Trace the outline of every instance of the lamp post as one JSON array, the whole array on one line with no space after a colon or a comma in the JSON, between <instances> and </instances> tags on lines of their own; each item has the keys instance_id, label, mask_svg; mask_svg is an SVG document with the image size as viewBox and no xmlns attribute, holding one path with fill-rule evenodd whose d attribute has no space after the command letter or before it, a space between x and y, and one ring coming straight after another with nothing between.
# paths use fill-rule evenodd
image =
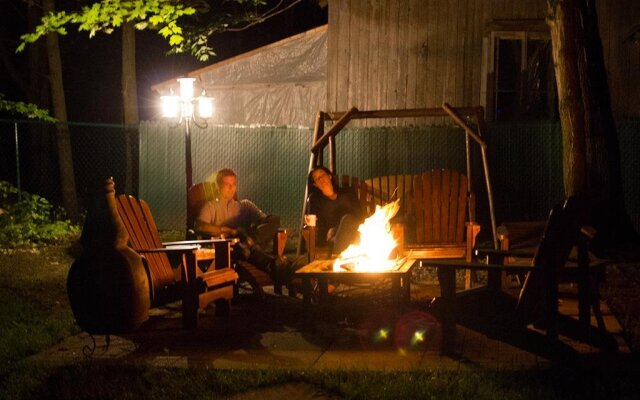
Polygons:
<instances>
[{"instance_id":1,"label":"lamp post","mask_svg":"<svg viewBox=\"0 0 640 400\"><path fill-rule=\"evenodd\" d=\"M162 116L166 118L178 119L178 125L184 122L185 132L185 162L187 205L188 211L188 191L193 184L192 173L191 140L190 133L190 127L192 123L201 128L207 127L206 119L211 118L213 114L213 99L206 96L204 89L200 96L194 97L194 84L195 78L179 78L179 96L174 95L164 96L161 97L162 109ZM190 216L187 214L186 231L188 232L190 228ZM197 118L201 119L204 123L198 123Z\"/></svg>"}]
</instances>

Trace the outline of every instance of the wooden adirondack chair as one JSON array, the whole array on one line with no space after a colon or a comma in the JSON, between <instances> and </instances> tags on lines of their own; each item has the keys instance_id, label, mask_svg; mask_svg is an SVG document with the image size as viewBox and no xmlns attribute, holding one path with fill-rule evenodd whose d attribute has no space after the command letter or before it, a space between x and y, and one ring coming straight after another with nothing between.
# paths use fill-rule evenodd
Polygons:
<instances>
[{"instance_id":1,"label":"wooden adirondack chair","mask_svg":"<svg viewBox=\"0 0 640 400\"><path fill-rule=\"evenodd\" d=\"M415 241L405 243L405 251L418 258L463 258L470 262L475 239L480 229L479 225L469 217L475 215L475 206L473 194L468 192L467 176L452 170L434 170L413 176L413 190L412 195L413 207L412 216L415 220Z\"/></svg>"},{"instance_id":2,"label":"wooden adirondack chair","mask_svg":"<svg viewBox=\"0 0 640 400\"><path fill-rule=\"evenodd\" d=\"M413 206L412 218L415 222L415 242L405 242L404 251L407 256L413 258L461 258L468 262L472 260L472 253L476 238L480 230L480 226L474 221L475 211L475 202L473 193L468 192L468 180L466 176L456 171L443 169L424 172L413 177L413 190L412 194ZM467 270L465 277L465 287L470 289L472 282L472 270Z\"/></svg>"},{"instance_id":3,"label":"wooden adirondack chair","mask_svg":"<svg viewBox=\"0 0 640 400\"><path fill-rule=\"evenodd\" d=\"M197 328L198 308L203 308L215 301L217 315L228 315L230 307L229 303L234 293L234 287L239 275L231 268L230 255L230 240L220 240L192 241L162 243L150 210L146 202L127 195L119 195L116 200L118 212L128 233L131 247L143 256L143 262L149 279L151 306L158 306L181 299L183 324L187 328ZM202 257L201 244L214 244L215 262L205 273L197 266L197 259L211 258L212 250L206 250L207 256ZM178 259L176 263L170 256Z\"/></svg>"},{"instance_id":4,"label":"wooden adirondack chair","mask_svg":"<svg viewBox=\"0 0 640 400\"><path fill-rule=\"evenodd\" d=\"M489 263L465 262L463 263L451 260L438 260L428 259L420 260L423 266L437 267L443 304L443 352L448 353L452 351L455 342L456 300L455 270L460 269L485 270L489 272L489 290L498 291L501 287L500 273L526 273L526 280L520 292L516 308L517 322L524 325L532 321L541 321L548 337L556 339L558 332L558 286L560 282L572 281L578 283L579 303L579 320L587 328L590 324L590 308L593 308L599 328L604 331L604 324L600 310L598 291L594 289L593 273L598 273L606 266L606 262L591 262L588 253L588 242L592 235L591 230L582 225L583 202L575 197L571 197L554 207L551 211L533 258L529 265L493 263L498 258L503 259L511 254L509 252L488 250L480 252L489 255ZM571 259L569 255L575 246L577 250L578 259Z\"/></svg>"},{"instance_id":5,"label":"wooden adirondack chair","mask_svg":"<svg viewBox=\"0 0 640 400\"><path fill-rule=\"evenodd\" d=\"M259 269L250 263L242 261L236 261L235 264L236 271L238 272L240 281L247 282L258 296L262 296L264 292L262 287L269 286L273 286L275 294L282 294L282 282L276 282L265 272ZM215 199L216 192L214 183L205 181L196 184L191 187L188 192L188 217L191 225L193 226L198 212L205 202ZM279 257L283 255L287 237L287 232L283 230L276 233L273 242L273 254ZM201 237L205 236L193 231L191 234L193 238Z\"/></svg>"}]
</instances>

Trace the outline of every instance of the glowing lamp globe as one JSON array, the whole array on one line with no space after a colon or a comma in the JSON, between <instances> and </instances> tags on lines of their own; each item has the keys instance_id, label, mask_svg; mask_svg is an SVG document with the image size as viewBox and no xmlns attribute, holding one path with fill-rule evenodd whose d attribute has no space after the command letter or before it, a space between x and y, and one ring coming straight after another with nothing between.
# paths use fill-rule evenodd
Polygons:
<instances>
[{"instance_id":1,"label":"glowing lamp globe","mask_svg":"<svg viewBox=\"0 0 640 400\"><path fill-rule=\"evenodd\" d=\"M180 98L177 96L161 96L161 108L162 116L166 118L178 118L180 111Z\"/></svg>"},{"instance_id":2,"label":"glowing lamp globe","mask_svg":"<svg viewBox=\"0 0 640 400\"><path fill-rule=\"evenodd\" d=\"M211 97L203 96L199 96L198 99L198 113L201 118L211 118L214 113L214 109L213 100Z\"/></svg>"},{"instance_id":3,"label":"glowing lamp globe","mask_svg":"<svg viewBox=\"0 0 640 400\"><path fill-rule=\"evenodd\" d=\"M179 78L178 80L180 87L180 98L184 101L192 101L194 94L194 84L195 78Z\"/></svg>"}]
</instances>

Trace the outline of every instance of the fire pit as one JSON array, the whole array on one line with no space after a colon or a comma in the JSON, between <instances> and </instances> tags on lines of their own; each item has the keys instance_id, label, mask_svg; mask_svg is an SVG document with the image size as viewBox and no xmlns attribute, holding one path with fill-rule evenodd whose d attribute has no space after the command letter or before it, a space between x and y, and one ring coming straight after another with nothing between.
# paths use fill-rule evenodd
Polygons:
<instances>
[{"instance_id":1,"label":"fire pit","mask_svg":"<svg viewBox=\"0 0 640 400\"><path fill-rule=\"evenodd\" d=\"M352 270L345 269L341 270L334 270L334 260L316 260L296 271L296 273L302 280L303 298L305 303L310 304L313 296L313 290L312 279L317 279L319 290L319 303L328 298L328 286L329 282L350 284L359 283L371 283L386 278L391 280L393 298L400 302L408 302L410 298L410 279L412 270L416 263L416 259L406 259L399 262L393 267L383 271L372 272L368 271Z\"/></svg>"},{"instance_id":2,"label":"fire pit","mask_svg":"<svg viewBox=\"0 0 640 400\"><path fill-rule=\"evenodd\" d=\"M375 212L362 223L359 228L360 237L358 242L350 245L337 259L314 261L295 272L302 279L304 302L311 303L313 293L311 279L317 279L319 290L319 302L327 297L329 281L337 283L373 283L382 279L390 279L392 284L392 294L394 299L408 301L410 297L410 275L415 263L414 259L398 259L397 252L397 242L391 231L389 222L399 210L399 199L381 207L377 206Z\"/></svg>"}]
</instances>

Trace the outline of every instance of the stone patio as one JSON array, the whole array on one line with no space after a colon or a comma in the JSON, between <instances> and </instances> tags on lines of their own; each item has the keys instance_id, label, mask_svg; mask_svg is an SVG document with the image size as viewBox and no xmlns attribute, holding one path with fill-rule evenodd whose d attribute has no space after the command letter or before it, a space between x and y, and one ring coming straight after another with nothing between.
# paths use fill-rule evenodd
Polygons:
<instances>
[{"instance_id":1,"label":"stone patio","mask_svg":"<svg viewBox=\"0 0 640 400\"><path fill-rule=\"evenodd\" d=\"M43 363L75 363L87 359L129 363L142 363L170 367L204 367L224 369L250 368L407 370L414 369L437 369L456 370L470 368L509 370L547 367L556 362L566 362L550 356L542 333L531 327L527 331L528 338L512 338L500 328L499 321L487 321L486 328L475 329L473 318L459 323L455 355L441 356L439 324L430 307L431 298L439 293L434 282L417 282L412 285L410 305L399 305L390 299L384 284L374 287L338 287L331 303L313 306L305 305L300 299L268 293L262 300L245 293L233 307L229 318L214 317L215 309L209 308L200 315L200 328L193 330L182 329L179 302L152 311L150 319L134 334L111 336L108 348L105 336L92 337L85 333L70 337L34 357ZM615 360L631 355L623 339L621 326L602 301L602 309L607 329L618 346L618 352L604 352L582 340L561 333L558 353L561 358L568 354L586 365L598 365L605 360ZM571 297L563 297L560 310L566 320L577 320L577 301Z\"/></svg>"}]
</instances>

